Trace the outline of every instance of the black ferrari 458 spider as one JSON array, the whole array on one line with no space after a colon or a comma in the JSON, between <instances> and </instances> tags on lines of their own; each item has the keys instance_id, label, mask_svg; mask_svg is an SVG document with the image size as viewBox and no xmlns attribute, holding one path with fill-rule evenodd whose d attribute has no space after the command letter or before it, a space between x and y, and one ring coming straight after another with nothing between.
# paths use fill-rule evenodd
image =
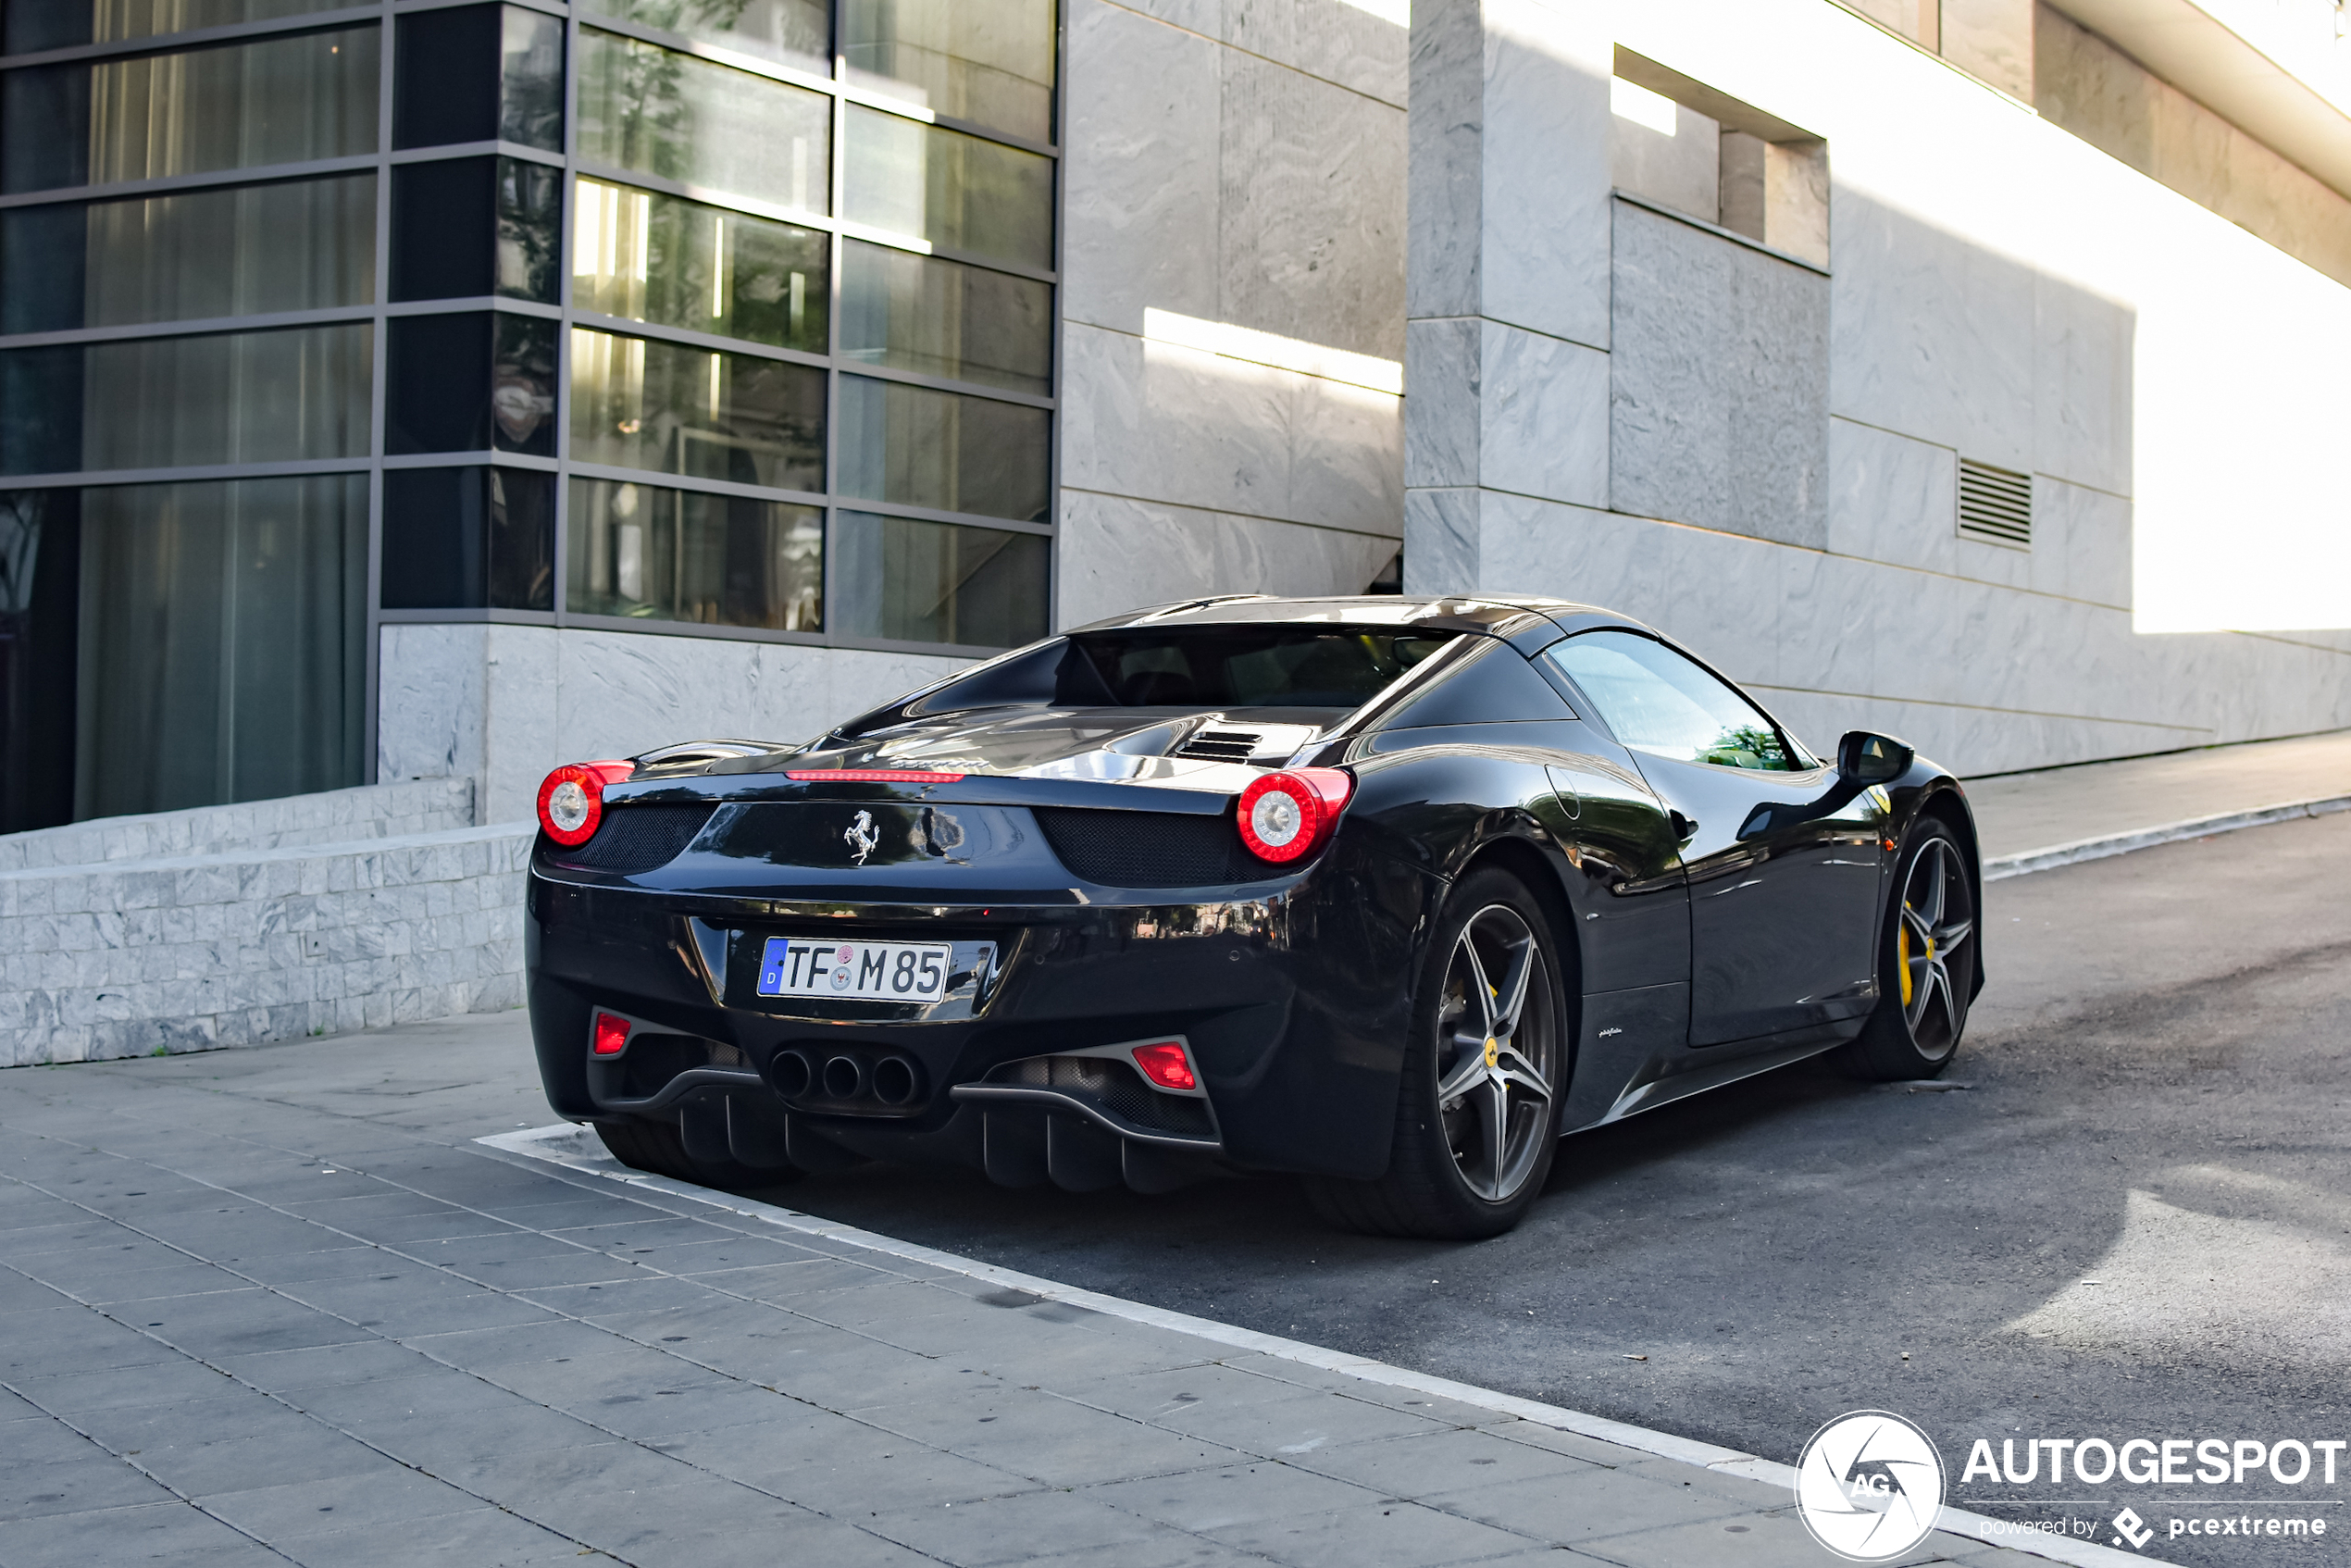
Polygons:
<instances>
[{"instance_id":1,"label":"black ferrari 458 spider","mask_svg":"<svg viewBox=\"0 0 2351 1568\"><path fill-rule=\"evenodd\" d=\"M1328 1219L1367 1231L1468 1238L1506 1230L1542 1188L1561 1137L1824 1052L1870 1078L1931 1077L1952 1059L1981 978L1976 833L1958 782L1895 740L1856 731L1824 762L1736 687L1652 629L1606 611L1549 600L1228 597L1139 612L1003 654L797 746L719 740L560 768L544 782L528 893L529 1003L548 1097L636 1168L739 1188L876 1159L960 1163L1004 1184L1162 1191L1218 1172L1298 1172Z\"/></svg>"}]
</instances>

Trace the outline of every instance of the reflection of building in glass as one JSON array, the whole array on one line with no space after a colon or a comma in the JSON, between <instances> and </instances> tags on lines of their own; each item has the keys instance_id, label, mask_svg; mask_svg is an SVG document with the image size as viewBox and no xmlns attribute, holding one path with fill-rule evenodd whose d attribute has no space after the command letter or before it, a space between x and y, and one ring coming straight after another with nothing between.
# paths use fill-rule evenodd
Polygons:
<instances>
[{"instance_id":1,"label":"reflection of building in glass","mask_svg":"<svg viewBox=\"0 0 2351 1568\"><path fill-rule=\"evenodd\" d=\"M360 784L404 741L375 693L487 626L690 631L754 641L967 655L1043 633L1051 562L1058 13L1052 0L675 0L386 9L382 21L317 23L318 0L205 0L171 6L111 0L7 0L0 68L0 829Z\"/></svg>"}]
</instances>

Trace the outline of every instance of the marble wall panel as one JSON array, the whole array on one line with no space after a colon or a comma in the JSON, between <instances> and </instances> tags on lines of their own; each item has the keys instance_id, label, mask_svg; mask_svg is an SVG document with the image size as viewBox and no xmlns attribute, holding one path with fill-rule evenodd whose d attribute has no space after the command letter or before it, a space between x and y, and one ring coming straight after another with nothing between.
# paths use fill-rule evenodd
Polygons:
<instances>
[{"instance_id":1,"label":"marble wall panel","mask_svg":"<svg viewBox=\"0 0 2351 1568\"><path fill-rule=\"evenodd\" d=\"M1227 43L1275 63L1327 81L1400 110L1407 105L1409 29L1341 0L1224 0L1222 38Z\"/></svg>"},{"instance_id":2,"label":"marble wall panel","mask_svg":"<svg viewBox=\"0 0 2351 1568\"><path fill-rule=\"evenodd\" d=\"M1957 457L1951 449L1840 418L1829 420L1829 490L1825 545L1830 552L1934 571L1956 571L1956 509Z\"/></svg>"},{"instance_id":3,"label":"marble wall panel","mask_svg":"<svg viewBox=\"0 0 2351 1568\"><path fill-rule=\"evenodd\" d=\"M2038 380L2034 338L2036 280L2032 268L1862 194L1847 184L1833 189L1831 237L1835 333L1831 355L1830 407L1838 416L1955 449L1959 454L2024 473L2033 470L2037 432L2034 401Z\"/></svg>"},{"instance_id":4,"label":"marble wall panel","mask_svg":"<svg viewBox=\"0 0 2351 1568\"><path fill-rule=\"evenodd\" d=\"M2130 610L2130 500L2096 490L2034 474L2034 587L2041 592Z\"/></svg>"},{"instance_id":5,"label":"marble wall panel","mask_svg":"<svg viewBox=\"0 0 2351 1568\"><path fill-rule=\"evenodd\" d=\"M2133 492L2133 340L2136 316L2131 307L2043 272L2035 275L2034 302L2034 471L2126 497Z\"/></svg>"},{"instance_id":6,"label":"marble wall panel","mask_svg":"<svg viewBox=\"0 0 2351 1568\"><path fill-rule=\"evenodd\" d=\"M1456 486L1477 483L1480 447L1482 325L1474 316L1414 319L1407 324L1405 364L1406 387L1404 482L1409 486Z\"/></svg>"},{"instance_id":7,"label":"marble wall panel","mask_svg":"<svg viewBox=\"0 0 2351 1568\"><path fill-rule=\"evenodd\" d=\"M486 625L392 624L380 627L379 649L377 770L380 780L480 776L484 765L487 649Z\"/></svg>"},{"instance_id":8,"label":"marble wall panel","mask_svg":"<svg viewBox=\"0 0 2351 1568\"><path fill-rule=\"evenodd\" d=\"M381 777L472 777L480 782L479 815L486 824L527 820L534 812L537 787L548 770L565 761L632 755L677 740L728 736L795 741L956 668L963 661L933 656L704 638L540 627L397 626L382 628L378 768Z\"/></svg>"},{"instance_id":9,"label":"marble wall panel","mask_svg":"<svg viewBox=\"0 0 2351 1568\"><path fill-rule=\"evenodd\" d=\"M1060 625L1075 626L1156 604L1215 593L1255 592L1308 596L1359 593L1389 563L1400 544L1395 536L1316 528L1064 490L1059 555Z\"/></svg>"},{"instance_id":10,"label":"marble wall panel","mask_svg":"<svg viewBox=\"0 0 2351 1568\"><path fill-rule=\"evenodd\" d=\"M1826 541L1830 284L1817 273L1630 203L1618 203L1613 270L1612 405L1609 492L1617 510L1818 548Z\"/></svg>"},{"instance_id":11,"label":"marble wall panel","mask_svg":"<svg viewBox=\"0 0 2351 1568\"><path fill-rule=\"evenodd\" d=\"M1536 0L1483 0L1486 23L1482 102L1482 206L1479 315L1603 350L1610 345L1609 271L1611 213L1609 156L1613 39L1600 6L1556 7ZM1476 0L1420 0L1422 6L1474 4Z\"/></svg>"},{"instance_id":12,"label":"marble wall panel","mask_svg":"<svg viewBox=\"0 0 2351 1568\"><path fill-rule=\"evenodd\" d=\"M1611 180L1615 188L1656 201L1710 223L1721 222L1723 193L1721 124L1686 106L1675 105L1676 126L1672 135L1611 113L1610 127ZM1762 144L1748 138L1754 149L1754 230L1740 231L1760 234L1763 202Z\"/></svg>"},{"instance_id":13,"label":"marble wall panel","mask_svg":"<svg viewBox=\"0 0 2351 1568\"><path fill-rule=\"evenodd\" d=\"M1415 573L1417 541L1438 531L1430 500L1447 498L1444 531L1457 562L1474 565L1477 589L1549 594L1611 607L1658 627L1758 691L1810 744L1828 747L1846 728L1877 728L1901 736L1962 773L1981 773L2338 727L2351 722L2351 659L2338 649L2249 636L2138 637L2124 608L1737 536L1492 492L1413 492L1407 573ZM1459 590L1463 583L1407 579L1414 591ZM2073 498L2067 505L2110 505L2113 498Z\"/></svg>"},{"instance_id":14,"label":"marble wall panel","mask_svg":"<svg viewBox=\"0 0 2351 1568\"><path fill-rule=\"evenodd\" d=\"M1282 518L1395 537L1401 535L1403 412L1400 398L1343 382L1276 372L1290 383L1291 473L1288 498Z\"/></svg>"},{"instance_id":15,"label":"marble wall panel","mask_svg":"<svg viewBox=\"0 0 2351 1568\"><path fill-rule=\"evenodd\" d=\"M1399 108L1234 49L1220 52L1222 133L1216 223L1222 320L1389 360L1402 357L1407 116Z\"/></svg>"},{"instance_id":16,"label":"marble wall panel","mask_svg":"<svg viewBox=\"0 0 2351 1568\"><path fill-rule=\"evenodd\" d=\"M1220 49L1213 41L1101 0L1072 0L1069 18L1063 305L1067 317L1139 332L1145 308L1153 306L1204 319L1219 319L1218 161L1222 127Z\"/></svg>"},{"instance_id":17,"label":"marble wall panel","mask_svg":"<svg viewBox=\"0 0 2351 1568\"><path fill-rule=\"evenodd\" d=\"M1584 505L1606 505L1609 498L1611 355L1583 345L1489 320L1480 323L1477 481L1487 487Z\"/></svg>"},{"instance_id":18,"label":"marble wall panel","mask_svg":"<svg viewBox=\"0 0 2351 1568\"><path fill-rule=\"evenodd\" d=\"M1415 488L1405 492L1403 591L1410 594L1446 594L1472 591L1482 585L1480 537L1481 492L1467 488Z\"/></svg>"},{"instance_id":19,"label":"marble wall panel","mask_svg":"<svg viewBox=\"0 0 2351 1568\"><path fill-rule=\"evenodd\" d=\"M576 662L565 641L582 635L538 627L491 625L485 638L484 763L479 775L483 822L495 823L526 820L535 815L537 789L548 771L566 761L632 754L629 751L567 749L587 737L573 734L563 721L563 692L575 680L593 678L592 672ZM664 742L653 740L632 749L638 752ZM665 639L628 637L631 643Z\"/></svg>"},{"instance_id":20,"label":"marble wall panel","mask_svg":"<svg viewBox=\"0 0 2351 1568\"><path fill-rule=\"evenodd\" d=\"M1123 7L1212 39L1222 38L1224 24L1224 0L1123 0Z\"/></svg>"},{"instance_id":21,"label":"marble wall panel","mask_svg":"<svg viewBox=\"0 0 2351 1568\"><path fill-rule=\"evenodd\" d=\"M1064 331L1064 484L1102 493L1362 531L1394 532L1401 526L1402 399L1339 383L1072 323Z\"/></svg>"},{"instance_id":22,"label":"marble wall panel","mask_svg":"<svg viewBox=\"0 0 2351 1568\"><path fill-rule=\"evenodd\" d=\"M1486 46L1484 6L1474 0L1426 0L1412 8L1410 44L1409 183L1406 308L1411 318L1476 316L1482 296Z\"/></svg>"}]
</instances>

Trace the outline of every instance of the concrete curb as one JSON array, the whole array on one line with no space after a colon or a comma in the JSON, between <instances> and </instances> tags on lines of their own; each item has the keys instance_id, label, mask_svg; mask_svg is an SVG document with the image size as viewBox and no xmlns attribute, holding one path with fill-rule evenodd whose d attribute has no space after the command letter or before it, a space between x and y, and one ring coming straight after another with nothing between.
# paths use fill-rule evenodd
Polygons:
<instances>
[{"instance_id":1,"label":"concrete curb","mask_svg":"<svg viewBox=\"0 0 2351 1568\"><path fill-rule=\"evenodd\" d=\"M1460 1402L1653 1455L1782 1487L1792 1502L1797 1473L1792 1466L1725 1448L1402 1368L1354 1355L1061 1284L764 1202L624 1168L608 1156L584 1126L560 1125L481 1137L475 1142L503 1155L551 1164L574 1172L660 1191L805 1234L884 1253L989 1283L1244 1350ZM2145 1555L2014 1528L2010 1523L1945 1506L1936 1524L1940 1530L2045 1559L2089 1568L2158 1562Z\"/></svg>"},{"instance_id":2,"label":"concrete curb","mask_svg":"<svg viewBox=\"0 0 2351 1568\"><path fill-rule=\"evenodd\" d=\"M1982 880L1988 882L2117 855L2155 846L2304 817L2314 817L2351 809L2351 795L2338 795L2194 818L2123 834L2094 838L1983 861Z\"/></svg>"}]
</instances>

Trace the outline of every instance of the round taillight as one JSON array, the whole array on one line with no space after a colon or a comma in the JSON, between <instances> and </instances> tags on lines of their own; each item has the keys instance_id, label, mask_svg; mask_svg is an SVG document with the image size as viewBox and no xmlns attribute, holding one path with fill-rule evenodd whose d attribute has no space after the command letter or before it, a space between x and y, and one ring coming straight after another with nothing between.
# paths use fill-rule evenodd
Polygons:
<instances>
[{"instance_id":1,"label":"round taillight","mask_svg":"<svg viewBox=\"0 0 2351 1568\"><path fill-rule=\"evenodd\" d=\"M1331 768L1310 767L1283 770L1258 778L1244 790L1238 803L1238 828L1245 845L1258 857L1276 865L1300 860L1315 852L1329 839L1351 793L1353 779L1346 771Z\"/></svg>"},{"instance_id":2,"label":"round taillight","mask_svg":"<svg viewBox=\"0 0 2351 1568\"><path fill-rule=\"evenodd\" d=\"M603 790L608 784L628 778L635 768L631 762L614 760L568 765L554 769L543 780L538 794L538 813L541 828L551 840L565 847L576 847L591 839L602 824Z\"/></svg>"}]
</instances>

